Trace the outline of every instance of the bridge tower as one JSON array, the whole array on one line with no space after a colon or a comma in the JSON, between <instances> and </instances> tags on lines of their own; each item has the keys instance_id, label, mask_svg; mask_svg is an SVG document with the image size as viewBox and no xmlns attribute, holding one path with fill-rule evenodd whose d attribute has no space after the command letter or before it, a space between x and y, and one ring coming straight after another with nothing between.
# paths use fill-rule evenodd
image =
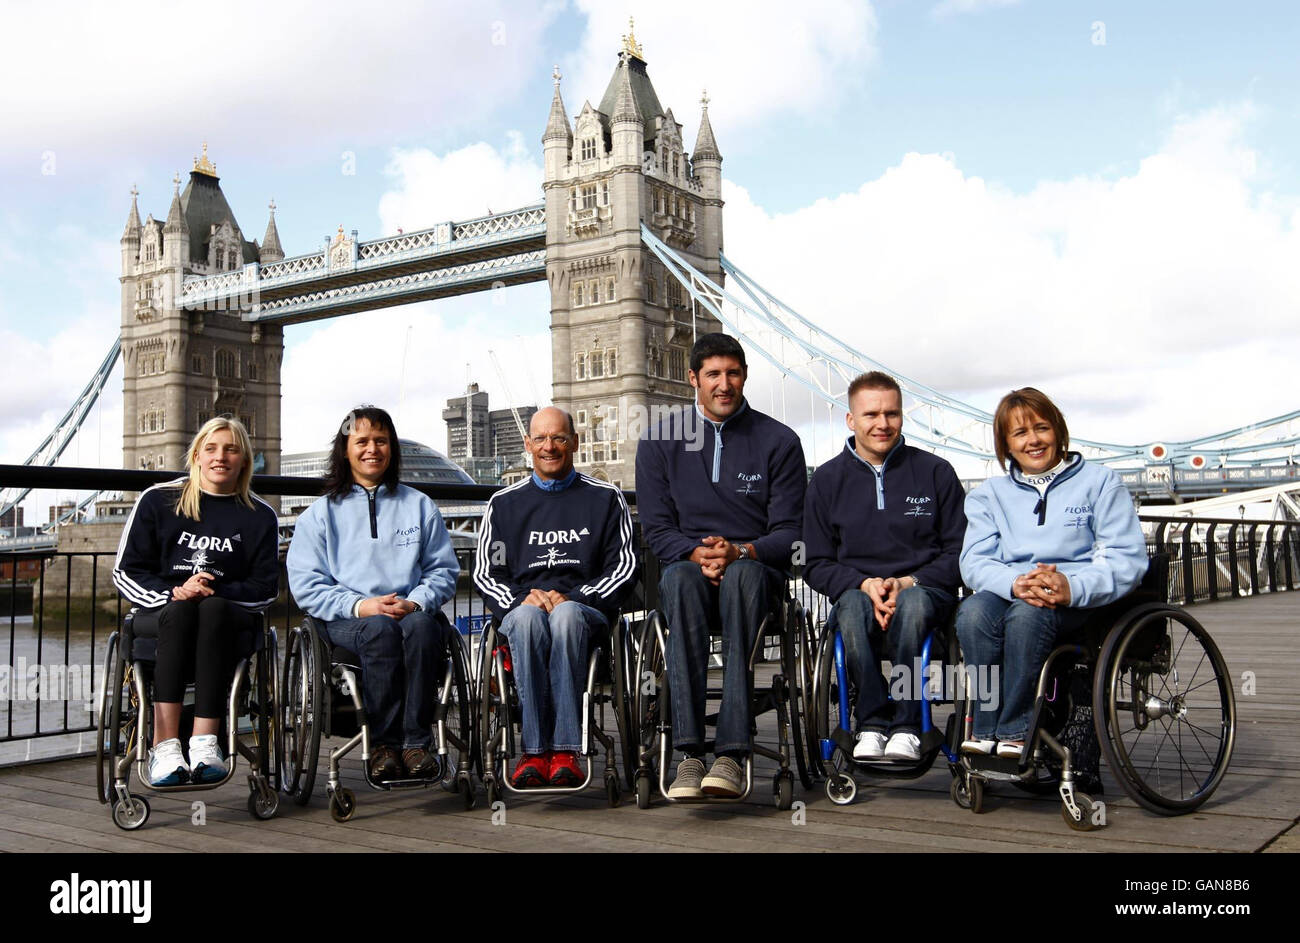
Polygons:
<instances>
[{"instance_id":1,"label":"bridge tower","mask_svg":"<svg viewBox=\"0 0 1300 943\"><path fill-rule=\"evenodd\" d=\"M179 305L181 283L187 275L211 275L284 258L274 220L274 202L262 244L246 240L224 196L205 144L182 193L179 175L174 178L174 194L164 223L150 215L141 223L135 191L122 241L121 331L124 378L124 467L184 470L187 445L198 427L212 416L231 415L242 420L252 436L255 470L278 474L280 447L280 372L283 355L283 329L278 326L251 325L240 320L238 310L185 311Z\"/></svg>"},{"instance_id":2,"label":"bridge tower","mask_svg":"<svg viewBox=\"0 0 1300 943\"><path fill-rule=\"evenodd\" d=\"M687 156L679 122L658 101L641 48L629 28L612 77L596 109L587 100L571 127L561 95L558 68L549 118L543 138L547 227L547 277L551 292L553 401L574 415L582 439L577 464L582 471L633 489L635 444L654 408L692 402L687 376L689 350L695 335L721 329L705 309L694 309L689 295L641 243L640 227L643 222L713 281L723 284L719 255L722 249L721 157L709 122L706 95L693 155Z\"/></svg>"}]
</instances>

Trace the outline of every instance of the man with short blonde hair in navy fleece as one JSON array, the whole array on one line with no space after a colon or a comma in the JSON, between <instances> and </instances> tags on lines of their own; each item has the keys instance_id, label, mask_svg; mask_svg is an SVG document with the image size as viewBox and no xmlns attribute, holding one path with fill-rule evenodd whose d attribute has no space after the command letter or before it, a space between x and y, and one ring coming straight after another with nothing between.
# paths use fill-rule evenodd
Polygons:
<instances>
[{"instance_id":1,"label":"man with short blonde hair in navy fleece","mask_svg":"<svg viewBox=\"0 0 1300 943\"><path fill-rule=\"evenodd\" d=\"M635 583L636 559L630 515L620 490L611 484L576 472L572 462L579 441L569 414L548 406L533 415L525 445L535 465L531 476L492 495L481 526L473 580L493 614L500 619L500 634L508 639L522 718L522 757L511 779L515 788L577 785L583 780L578 760L582 727L581 706L591 634L609 629L625 594Z\"/></svg>"},{"instance_id":2,"label":"man with short blonde hair in navy fleece","mask_svg":"<svg viewBox=\"0 0 1300 943\"><path fill-rule=\"evenodd\" d=\"M849 671L858 691L854 712L857 739L852 756L859 760L911 761L920 759L920 705L914 696L920 682L909 674L906 697L891 704L880 661L888 657L896 671L915 672L927 631L951 618L959 583L958 560L966 527L963 489L950 463L932 454L906 445L902 436L902 393L895 379L877 370L857 377L849 386L847 424L852 433L840 454L820 467L809 484L804 519L804 537L807 555L804 578L808 585L835 602L832 614L844 641Z\"/></svg>"},{"instance_id":3,"label":"man with short blonde hair in navy fleece","mask_svg":"<svg viewBox=\"0 0 1300 943\"><path fill-rule=\"evenodd\" d=\"M752 408L742 396L748 371L742 347L726 334L706 334L697 340L691 352L689 380L697 392L695 407L671 416L641 439L636 456L638 508L646 540L664 568L660 584L660 603L669 627L667 662L670 682L673 746L685 754L667 796L674 799L739 796L745 787L742 772L750 751L751 713L748 658L761 622L780 592L799 537L807 475L800 441L792 429ZM713 768L704 776L705 708L710 626L721 627L724 664L723 695L717 722Z\"/></svg>"}]
</instances>

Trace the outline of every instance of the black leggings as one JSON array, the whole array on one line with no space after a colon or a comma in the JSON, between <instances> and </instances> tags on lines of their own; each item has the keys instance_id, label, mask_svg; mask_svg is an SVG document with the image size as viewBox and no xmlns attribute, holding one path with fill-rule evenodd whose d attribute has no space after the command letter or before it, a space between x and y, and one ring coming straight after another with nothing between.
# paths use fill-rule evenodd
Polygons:
<instances>
[{"instance_id":1,"label":"black leggings","mask_svg":"<svg viewBox=\"0 0 1300 943\"><path fill-rule=\"evenodd\" d=\"M195 681L195 717L220 718L225 716L226 701L235 659L235 644L239 635L252 629L254 622L253 614L228 600L210 595L200 600L172 601L157 611L158 636L154 688L155 700L162 703L182 702L185 682L191 674Z\"/></svg>"}]
</instances>

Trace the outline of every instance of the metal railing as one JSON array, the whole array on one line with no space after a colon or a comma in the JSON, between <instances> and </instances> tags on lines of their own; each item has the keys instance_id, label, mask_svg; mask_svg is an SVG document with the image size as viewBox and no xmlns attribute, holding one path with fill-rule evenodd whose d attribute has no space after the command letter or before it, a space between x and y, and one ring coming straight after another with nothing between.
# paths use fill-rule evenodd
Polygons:
<instances>
[{"instance_id":1,"label":"metal railing","mask_svg":"<svg viewBox=\"0 0 1300 943\"><path fill-rule=\"evenodd\" d=\"M0 764L33 759L32 742L62 736L57 756L93 751L94 691L104 644L127 609L110 580L115 551L0 551L0 657L8 659L0 668ZM1184 605L1293 590L1300 579L1300 522L1197 521L1141 514L1149 530L1148 551L1167 557L1170 600ZM0 465L0 485L51 489L139 491L155 483L176 478L178 473ZM470 583L473 550L465 547L456 553L463 573L456 594L443 611L465 631L481 624L487 610ZM264 495L307 495L321 492L321 479L257 475L253 489ZM497 489L493 486L416 483L410 485L435 499L450 502L483 501ZM655 601L659 564L643 545L641 549L641 580L624 610L637 613ZM288 592L282 567L280 596L267 615L283 639L301 615ZM797 599L821 622L830 603L797 578L790 585Z\"/></svg>"}]
</instances>

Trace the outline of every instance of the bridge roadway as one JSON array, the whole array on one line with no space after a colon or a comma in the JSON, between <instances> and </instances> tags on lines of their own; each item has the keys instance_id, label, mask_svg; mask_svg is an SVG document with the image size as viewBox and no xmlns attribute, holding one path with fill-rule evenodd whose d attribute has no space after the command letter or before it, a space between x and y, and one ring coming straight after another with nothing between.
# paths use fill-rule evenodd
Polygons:
<instances>
[{"instance_id":1,"label":"bridge roadway","mask_svg":"<svg viewBox=\"0 0 1300 943\"><path fill-rule=\"evenodd\" d=\"M1109 826L1094 833L1072 833L1061 820L1058 799L1033 797L1002 787L985 797L986 813L979 816L957 808L948 797L949 774L942 764L914 782L865 784L851 807L833 807L819 785L807 794L796 784L795 798L806 803L806 824L794 825L791 812L777 812L770 800L770 765L763 767L757 797L741 805L675 808L660 801L644 812L629 797L612 810L596 788L581 796L508 802L504 823L496 826L482 800L474 811L464 812L457 796L438 790L379 793L365 788L356 758L345 760L344 777L359 799L355 818L347 824L334 824L327 811L322 777L307 809L283 802L277 819L255 823L246 812L243 782L200 795L150 796L154 812L138 834L119 831L94 796L94 761L78 759L0 769L0 851L36 852L141 851L322 852L345 851L952 851L1095 852L1300 851L1300 742L1294 735L1300 716L1300 594L1284 593L1193 607L1221 646L1234 679L1254 671L1257 694L1238 697L1238 739L1231 767L1215 797L1191 816L1163 818L1139 809L1104 771ZM206 825L190 824L194 798L207 800ZM773 737L770 716L760 735Z\"/></svg>"}]
</instances>

